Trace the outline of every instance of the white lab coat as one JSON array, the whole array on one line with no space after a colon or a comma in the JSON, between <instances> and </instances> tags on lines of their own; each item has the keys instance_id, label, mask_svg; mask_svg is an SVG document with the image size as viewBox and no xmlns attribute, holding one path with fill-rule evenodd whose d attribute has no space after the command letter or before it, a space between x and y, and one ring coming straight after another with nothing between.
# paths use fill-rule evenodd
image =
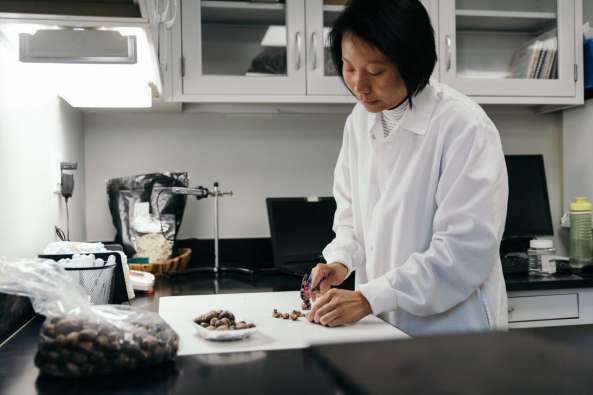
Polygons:
<instances>
[{"instance_id":1,"label":"white lab coat","mask_svg":"<svg viewBox=\"0 0 593 395\"><path fill-rule=\"evenodd\" d=\"M335 239L324 249L323 254L327 262L340 262L356 273L355 284L369 302L374 314L383 314L390 323L413 336L437 333L473 331L507 328L507 297L499 256L499 247L506 219L508 188L506 168L500 138L496 127L480 107L465 96L445 85L433 82L413 99L413 106L403 117L397 130L384 139L380 114L369 113L358 103L346 121L341 149L334 174L334 194L337 204L334 222Z\"/></svg>"}]
</instances>

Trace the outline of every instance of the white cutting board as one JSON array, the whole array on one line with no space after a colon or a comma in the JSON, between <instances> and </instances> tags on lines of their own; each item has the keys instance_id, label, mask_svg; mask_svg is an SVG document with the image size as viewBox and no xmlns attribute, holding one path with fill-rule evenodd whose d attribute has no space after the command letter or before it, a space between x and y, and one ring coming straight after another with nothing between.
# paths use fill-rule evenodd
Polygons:
<instances>
[{"instance_id":1,"label":"white cutting board","mask_svg":"<svg viewBox=\"0 0 593 395\"><path fill-rule=\"evenodd\" d=\"M304 317L296 321L273 318L272 313L274 308L282 312L290 312L294 309L300 310L301 301L298 290L288 292L275 292L161 297L159 301L159 314L180 336L179 355L204 354L303 348L314 345L398 339L409 337L404 333L374 316L368 316L354 325L341 327L329 328L308 322ZM232 311L238 319L256 323L258 331L247 339L229 342L215 342L202 339L198 334L193 321L194 317L214 309L223 309Z\"/></svg>"}]
</instances>

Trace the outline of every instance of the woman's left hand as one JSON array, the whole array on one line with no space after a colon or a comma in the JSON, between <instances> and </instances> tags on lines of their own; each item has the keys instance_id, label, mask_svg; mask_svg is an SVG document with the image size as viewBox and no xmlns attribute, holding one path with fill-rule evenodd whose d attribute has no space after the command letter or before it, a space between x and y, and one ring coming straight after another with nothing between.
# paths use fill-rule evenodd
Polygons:
<instances>
[{"instance_id":1,"label":"woman's left hand","mask_svg":"<svg viewBox=\"0 0 593 395\"><path fill-rule=\"evenodd\" d=\"M367 300L360 292L338 289L331 289L321 296L317 298L317 300L307 317L310 322L314 322L326 326L332 327L354 323L373 312Z\"/></svg>"}]
</instances>

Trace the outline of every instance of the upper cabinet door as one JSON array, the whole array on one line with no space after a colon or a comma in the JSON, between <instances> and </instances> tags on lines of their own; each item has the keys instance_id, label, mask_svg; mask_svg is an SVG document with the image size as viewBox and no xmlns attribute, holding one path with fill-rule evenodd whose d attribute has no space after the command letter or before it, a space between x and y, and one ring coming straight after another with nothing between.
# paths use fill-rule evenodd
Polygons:
<instances>
[{"instance_id":1,"label":"upper cabinet door","mask_svg":"<svg viewBox=\"0 0 593 395\"><path fill-rule=\"evenodd\" d=\"M333 95L344 96L352 95L346 88L339 77L331 57L328 38L331 27L338 16L344 10L345 6L339 4L347 1L331 0L306 0L307 56L307 95L322 95L329 96ZM421 0L431 17L435 31L435 41L437 32L437 8L435 0ZM438 78L438 71L434 76Z\"/></svg>"},{"instance_id":2,"label":"upper cabinet door","mask_svg":"<svg viewBox=\"0 0 593 395\"><path fill-rule=\"evenodd\" d=\"M575 19L575 0L439 0L440 28L440 80L469 95L498 97L572 97L576 96Z\"/></svg>"},{"instance_id":3,"label":"upper cabinet door","mask_svg":"<svg viewBox=\"0 0 593 395\"><path fill-rule=\"evenodd\" d=\"M181 32L183 64L182 89L184 94L201 94L216 95L235 94L258 95L304 95L306 91L306 56L304 4L305 0L291 0L284 3L260 3L245 1L214 1L182 0Z\"/></svg>"},{"instance_id":4,"label":"upper cabinet door","mask_svg":"<svg viewBox=\"0 0 593 395\"><path fill-rule=\"evenodd\" d=\"M308 55L307 66L308 73L307 80L307 93L310 95L351 95L342 82L338 74L331 57L328 37L333 23L346 6L337 4L338 2L330 0L306 0L307 51Z\"/></svg>"}]
</instances>

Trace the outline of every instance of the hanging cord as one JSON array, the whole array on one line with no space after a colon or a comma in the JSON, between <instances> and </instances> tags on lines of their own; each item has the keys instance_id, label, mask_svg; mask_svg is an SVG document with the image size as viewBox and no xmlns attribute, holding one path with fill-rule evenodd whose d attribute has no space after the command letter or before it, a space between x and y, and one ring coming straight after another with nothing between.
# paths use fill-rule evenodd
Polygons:
<instances>
[{"instance_id":1,"label":"hanging cord","mask_svg":"<svg viewBox=\"0 0 593 395\"><path fill-rule=\"evenodd\" d=\"M176 20L178 8L178 0L169 0L167 4L167 12L169 9L170 4L172 1L173 5L171 8L171 15L169 19L170 20L164 21L165 28L168 30L171 30Z\"/></svg>"},{"instance_id":2,"label":"hanging cord","mask_svg":"<svg viewBox=\"0 0 593 395\"><path fill-rule=\"evenodd\" d=\"M66 240L69 241L70 241L70 232L69 213L69 209L68 200L69 200L66 196L65 198L66 216Z\"/></svg>"},{"instance_id":3,"label":"hanging cord","mask_svg":"<svg viewBox=\"0 0 593 395\"><path fill-rule=\"evenodd\" d=\"M59 240L62 241L66 241L66 236L62 229L57 226L54 226L55 233Z\"/></svg>"},{"instance_id":4,"label":"hanging cord","mask_svg":"<svg viewBox=\"0 0 593 395\"><path fill-rule=\"evenodd\" d=\"M154 12L153 17L158 24L162 23L168 31L173 27L177 16L178 8L178 0L166 0L164 8L162 12L159 11L160 7L160 0L156 0ZM167 19L168 14L169 18Z\"/></svg>"},{"instance_id":5,"label":"hanging cord","mask_svg":"<svg viewBox=\"0 0 593 395\"><path fill-rule=\"evenodd\" d=\"M69 217L69 213L68 198L64 197L66 212L66 232L63 231L60 227L56 226L54 226L55 233L59 240L62 241L70 241L70 234Z\"/></svg>"}]
</instances>

